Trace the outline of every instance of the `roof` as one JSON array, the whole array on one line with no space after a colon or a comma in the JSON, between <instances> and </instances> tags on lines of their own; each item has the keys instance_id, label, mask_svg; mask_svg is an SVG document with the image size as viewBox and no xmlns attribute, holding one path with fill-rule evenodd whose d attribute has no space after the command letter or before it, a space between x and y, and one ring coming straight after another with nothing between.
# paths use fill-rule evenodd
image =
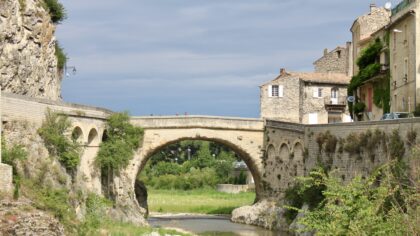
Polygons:
<instances>
[{"instance_id":1,"label":"roof","mask_svg":"<svg viewBox=\"0 0 420 236\"><path fill-rule=\"evenodd\" d=\"M328 52L326 53L328 54L321 55L323 56L319 58L315 61L312 63L314 64L323 59L327 56L326 55L333 53L334 53L339 50L344 50L348 49L344 46L337 46L336 48Z\"/></svg>"},{"instance_id":2,"label":"roof","mask_svg":"<svg viewBox=\"0 0 420 236\"><path fill-rule=\"evenodd\" d=\"M362 40L370 37L371 34L384 26L389 22L391 12L383 7L374 7L370 12L358 17L353 23L350 29L350 31L354 33L353 30L356 24L359 24L364 29L360 29L360 39L358 40Z\"/></svg>"},{"instance_id":3,"label":"roof","mask_svg":"<svg viewBox=\"0 0 420 236\"><path fill-rule=\"evenodd\" d=\"M348 85L350 82L351 78L348 76L344 74L340 73L331 73L309 72L283 72L285 73L279 75L278 77L273 80L262 85L263 86L272 82L280 80L286 78L292 78L301 79L302 81L314 83L331 84L344 85Z\"/></svg>"}]
</instances>

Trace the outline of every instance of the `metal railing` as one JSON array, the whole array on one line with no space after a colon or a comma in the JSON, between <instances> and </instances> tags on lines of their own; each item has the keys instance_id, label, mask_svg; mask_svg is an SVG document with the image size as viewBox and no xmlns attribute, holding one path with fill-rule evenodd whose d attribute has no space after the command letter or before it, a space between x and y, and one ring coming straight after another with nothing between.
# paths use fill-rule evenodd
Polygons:
<instances>
[{"instance_id":1,"label":"metal railing","mask_svg":"<svg viewBox=\"0 0 420 236\"><path fill-rule=\"evenodd\" d=\"M328 97L324 97L324 101L325 105L346 105L347 103L346 97L331 98L329 95Z\"/></svg>"},{"instance_id":2,"label":"metal railing","mask_svg":"<svg viewBox=\"0 0 420 236\"><path fill-rule=\"evenodd\" d=\"M396 14L408 6L412 3L416 1L414 0L404 0L400 2L397 6L393 8L391 12L392 12L392 15L395 15Z\"/></svg>"}]
</instances>

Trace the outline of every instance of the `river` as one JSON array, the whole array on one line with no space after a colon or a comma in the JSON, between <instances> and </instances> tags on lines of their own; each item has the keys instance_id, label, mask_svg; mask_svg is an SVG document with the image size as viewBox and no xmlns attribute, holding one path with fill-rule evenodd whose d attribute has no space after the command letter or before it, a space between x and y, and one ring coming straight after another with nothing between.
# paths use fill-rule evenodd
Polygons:
<instances>
[{"instance_id":1,"label":"river","mask_svg":"<svg viewBox=\"0 0 420 236\"><path fill-rule=\"evenodd\" d=\"M151 215L148 220L152 227L177 228L191 232L200 235L211 236L215 235L232 236L288 236L288 233L270 231L259 227L241 224L233 223L230 220L228 216L200 215L178 214L171 214L167 215Z\"/></svg>"}]
</instances>

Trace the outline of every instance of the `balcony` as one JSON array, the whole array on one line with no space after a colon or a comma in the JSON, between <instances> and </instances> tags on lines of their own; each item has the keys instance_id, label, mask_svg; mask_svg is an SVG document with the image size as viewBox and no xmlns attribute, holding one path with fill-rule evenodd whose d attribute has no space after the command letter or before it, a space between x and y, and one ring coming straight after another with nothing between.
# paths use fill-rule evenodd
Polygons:
<instances>
[{"instance_id":1,"label":"balcony","mask_svg":"<svg viewBox=\"0 0 420 236\"><path fill-rule=\"evenodd\" d=\"M401 11L411 4L412 3L416 1L414 0L404 0L400 2L397 6L392 9L392 15L394 15Z\"/></svg>"},{"instance_id":2,"label":"balcony","mask_svg":"<svg viewBox=\"0 0 420 236\"><path fill-rule=\"evenodd\" d=\"M325 97L324 100L325 107L327 111L340 112L344 112L346 108L347 104L347 102L346 97L341 97L335 98L329 97Z\"/></svg>"}]
</instances>

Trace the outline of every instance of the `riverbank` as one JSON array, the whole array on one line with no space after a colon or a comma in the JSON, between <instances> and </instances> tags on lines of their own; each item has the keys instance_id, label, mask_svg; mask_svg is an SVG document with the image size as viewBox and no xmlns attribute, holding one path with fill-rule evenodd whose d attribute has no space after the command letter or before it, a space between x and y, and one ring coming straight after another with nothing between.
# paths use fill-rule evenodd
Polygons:
<instances>
[{"instance_id":1,"label":"riverbank","mask_svg":"<svg viewBox=\"0 0 420 236\"><path fill-rule=\"evenodd\" d=\"M246 205L252 205L255 199L255 193L251 192L244 192L236 194L222 193L212 189L200 189L184 191L180 190L166 190L148 189L148 203L150 212L167 213L183 213L216 214L231 214L233 209Z\"/></svg>"}]
</instances>

